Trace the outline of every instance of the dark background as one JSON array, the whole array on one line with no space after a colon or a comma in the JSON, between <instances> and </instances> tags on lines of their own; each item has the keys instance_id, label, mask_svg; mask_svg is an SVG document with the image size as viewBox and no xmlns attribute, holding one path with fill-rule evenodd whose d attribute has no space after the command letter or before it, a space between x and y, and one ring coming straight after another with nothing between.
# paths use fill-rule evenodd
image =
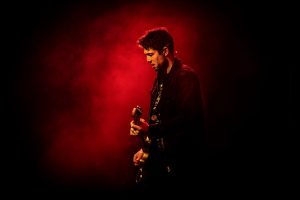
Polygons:
<instances>
[{"instance_id":1,"label":"dark background","mask_svg":"<svg viewBox=\"0 0 300 200\"><path fill-rule=\"evenodd\" d=\"M228 127L226 118L213 108L209 108L206 114L211 120L207 122L210 131L214 133L224 132L230 135L230 141L226 148L213 147L210 153L211 171L212 176L211 183L212 187L226 188L227 182L236 182L235 187L246 185L255 191L263 190L265 185L276 185L281 176L278 172L279 161L282 157L284 142L281 138L289 132L287 124L292 121L289 109L291 104L292 80L293 73L288 71L293 64L293 30L295 18L294 6L287 3L281 3L253 1L204 1L197 4L185 0L185 4L194 7L207 6L218 14L228 17L233 25L233 31L239 40L248 46L248 54L257 72L252 81L241 86L252 90L252 94L249 99L247 94L242 92L235 94L237 99L243 99L235 108L239 110L240 117L233 127ZM77 191L83 190L98 192L105 189L105 183L96 183L72 185L61 185L56 182L50 182L40 170L37 161L39 155L40 143L35 137L33 126L36 121L34 113L27 112L31 108L19 98L22 93L20 83L26 79L31 80L35 73L28 73L28 65L24 61L28 55L28 46L35 47L35 40L31 37L33 33L42 37L52 27L70 10L75 6L82 5L90 7L91 12L99 12L125 5L124 1L95 2L65 1L61 2L44 1L34 2L10 3L3 8L5 11L2 28L4 47L4 62L1 69L4 82L5 113L3 118L4 126L2 134L9 139L3 139L4 167L5 185L11 190L16 192L20 191L31 194L36 190L45 194L58 191ZM214 101L213 105L220 103L225 107L227 103ZM37 66L32 65L29 69L33 71ZM211 139L218 140L219 136ZM291 80L286 81L287 77Z\"/></svg>"}]
</instances>

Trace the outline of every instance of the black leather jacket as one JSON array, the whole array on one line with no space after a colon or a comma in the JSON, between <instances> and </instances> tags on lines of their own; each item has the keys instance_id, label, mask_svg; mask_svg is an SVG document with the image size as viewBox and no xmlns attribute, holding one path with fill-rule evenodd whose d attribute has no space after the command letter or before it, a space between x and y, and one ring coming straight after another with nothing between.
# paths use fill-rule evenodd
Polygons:
<instances>
[{"instance_id":1,"label":"black leather jacket","mask_svg":"<svg viewBox=\"0 0 300 200\"><path fill-rule=\"evenodd\" d=\"M204 130L203 103L200 88L199 80L194 70L190 67L183 64L180 60L176 58L173 67L168 75L163 77L157 76L154 82L151 94L151 100L149 122L150 126L149 131L149 136L152 142L149 149L150 161L162 159L163 157L163 163L168 165L176 173L181 173L187 170L186 160L192 159L196 160L203 142ZM163 86L161 97L156 109L153 110L161 82ZM163 152L161 147L161 137L163 140ZM158 120L153 120L153 115L157 116ZM165 156L161 156L162 152Z\"/></svg>"}]
</instances>

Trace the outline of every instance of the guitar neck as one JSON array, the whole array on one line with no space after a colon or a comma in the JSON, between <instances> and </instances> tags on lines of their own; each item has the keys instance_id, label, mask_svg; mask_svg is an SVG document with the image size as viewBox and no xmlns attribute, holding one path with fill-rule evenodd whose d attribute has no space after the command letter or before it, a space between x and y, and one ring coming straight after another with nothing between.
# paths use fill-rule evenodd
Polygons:
<instances>
[{"instance_id":1,"label":"guitar neck","mask_svg":"<svg viewBox=\"0 0 300 200\"><path fill-rule=\"evenodd\" d=\"M132 112L132 116L134 121L134 124L138 125L140 124L140 120L142 113L142 108L140 106L136 106L133 110Z\"/></svg>"},{"instance_id":2,"label":"guitar neck","mask_svg":"<svg viewBox=\"0 0 300 200\"><path fill-rule=\"evenodd\" d=\"M134 122L134 124L139 125L140 123L140 118L141 117L137 116L133 118Z\"/></svg>"}]
</instances>

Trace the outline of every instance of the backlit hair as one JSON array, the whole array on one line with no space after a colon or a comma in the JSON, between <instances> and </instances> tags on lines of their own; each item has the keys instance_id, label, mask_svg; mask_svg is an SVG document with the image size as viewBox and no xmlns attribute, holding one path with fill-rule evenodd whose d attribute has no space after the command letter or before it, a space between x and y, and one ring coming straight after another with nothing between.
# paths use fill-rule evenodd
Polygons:
<instances>
[{"instance_id":1,"label":"backlit hair","mask_svg":"<svg viewBox=\"0 0 300 200\"><path fill-rule=\"evenodd\" d=\"M154 28L147 31L146 32L146 33L139 38L137 42L139 46L143 47L143 48L148 50L151 48L160 52L161 54L164 47L168 47L169 50L171 54L174 54L174 43L173 38L169 32L165 27L157 27L159 28Z\"/></svg>"}]
</instances>

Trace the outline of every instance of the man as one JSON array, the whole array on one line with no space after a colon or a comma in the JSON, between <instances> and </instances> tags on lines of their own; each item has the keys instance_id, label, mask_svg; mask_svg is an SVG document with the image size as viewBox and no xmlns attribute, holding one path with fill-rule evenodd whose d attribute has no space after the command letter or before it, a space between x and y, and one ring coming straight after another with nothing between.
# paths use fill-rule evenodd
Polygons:
<instances>
[{"instance_id":1,"label":"man","mask_svg":"<svg viewBox=\"0 0 300 200\"><path fill-rule=\"evenodd\" d=\"M138 39L138 45L143 49L147 61L157 73L153 86L151 94L150 115L148 121L141 117L138 121L132 120L130 123L130 135L137 136L142 136L144 144L139 151L134 154L133 159L134 166L141 167L142 172L142 176L138 178L138 182L147 188L164 190L178 186L187 186L198 179L201 174L201 162L203 159L204 120L202 100L199 81L195 71L190 67L183 64L175 55L173 38L166 28L160 27L148 31Z\"/></svg>"}]
</instances>

